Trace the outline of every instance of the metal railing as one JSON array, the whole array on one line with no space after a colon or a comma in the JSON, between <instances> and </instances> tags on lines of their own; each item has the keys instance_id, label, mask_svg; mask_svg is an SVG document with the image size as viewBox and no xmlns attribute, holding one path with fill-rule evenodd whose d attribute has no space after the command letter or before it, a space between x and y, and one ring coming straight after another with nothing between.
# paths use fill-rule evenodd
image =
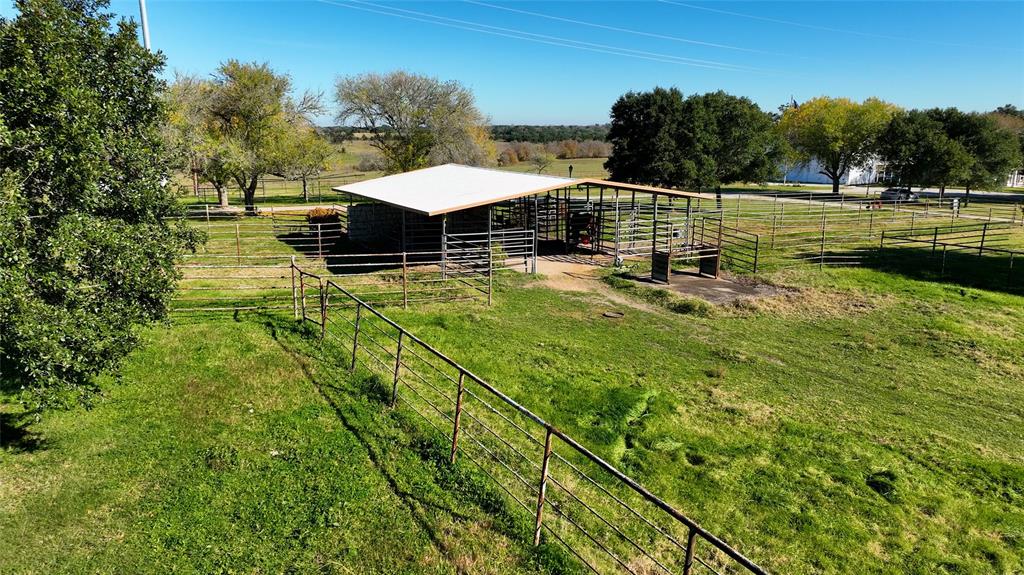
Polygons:
<instances>
[{"instance_id":1,"label":"metal railing","mask_svg":"<svg viewBox=\"0 0 1024 575\"><path fill-rule=\"evenodd\" d=\"M764 569L570 436L396 323L336 281L293 267L293 309L296 319L316 325L325 355L344 357L350 371L361 367L374 375L393 406L401 404L418 414L447 444L446 453L452 465L463 456L508 496L507 504L527 531L534 545L556 545L575 558L580 567L594 572L659 573L766 573Z\"/></svg>"}]
</instances>

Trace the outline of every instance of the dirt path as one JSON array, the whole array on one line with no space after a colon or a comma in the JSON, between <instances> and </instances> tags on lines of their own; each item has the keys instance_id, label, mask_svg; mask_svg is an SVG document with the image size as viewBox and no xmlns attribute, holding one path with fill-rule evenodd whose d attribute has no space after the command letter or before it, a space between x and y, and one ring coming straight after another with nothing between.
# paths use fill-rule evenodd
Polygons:
<instances>
[{"instance_id":1,"label":"dirt path","mask_svg":"<svg viewBox=\"0 0 1024 575\"><path fill-rule=\"evenodd\" d=\"M665 313L664 309L630 298L618 293L612 288L600 280L597 265L575 261L539 258L537 262L537 272L544 275L536 284L556 290L590 294L616 306L623 306L651 313Z\"/></svg>"}]
</instances>

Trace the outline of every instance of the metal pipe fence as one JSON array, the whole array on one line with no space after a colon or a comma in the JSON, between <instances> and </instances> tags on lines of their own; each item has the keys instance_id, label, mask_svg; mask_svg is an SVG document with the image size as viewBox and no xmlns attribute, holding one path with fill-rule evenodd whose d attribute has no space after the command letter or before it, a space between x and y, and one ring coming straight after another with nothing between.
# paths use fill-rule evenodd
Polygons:
<instances>
[{"instance_id":1,"label":"metal pipe fence","mask_svg":"<svg viewBox=\"0 0 1024 575\"><path fill-rule=\"evenodd\" d=\"M448 444L447 455L453 464L461 458L489 478L507 495L507 503L522 522L532 525L532 544L549 543L560 546L585 569L597 573L765 573L765 570L574 439L463 366L397 324L365 300L336 281L293 265L291 272L295 278L293 309L296 319L316 325L325 353L345 358L344 364L373 374L393 406L404 406L414 412Z\"/></svg>"}]
</instances>

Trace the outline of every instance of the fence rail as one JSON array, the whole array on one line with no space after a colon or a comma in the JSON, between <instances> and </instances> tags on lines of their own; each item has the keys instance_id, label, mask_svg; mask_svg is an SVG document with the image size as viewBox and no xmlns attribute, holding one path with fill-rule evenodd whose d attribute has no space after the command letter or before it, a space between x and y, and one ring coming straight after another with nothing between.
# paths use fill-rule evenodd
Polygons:
<instances>
[{"instance_id":1,"label":"fence rail","mask_svg":"<svg viewBox=\"0 0 1024 575\"><path fill-rule=\"evenodd\" d=\"M342 284L292 265L294 317L317 326L324 352L345 357L349 369L360 367L374 374L387 393L392 407L400 403L415 412L447 442L450 462L464 456L508 496L508 504L521 510L519 518L532 524L532 543L561 545L581 566L593 572L660 573L765 573L765 570L574 439L463 366L400 326Z\"/></svg>"}]
</instances>

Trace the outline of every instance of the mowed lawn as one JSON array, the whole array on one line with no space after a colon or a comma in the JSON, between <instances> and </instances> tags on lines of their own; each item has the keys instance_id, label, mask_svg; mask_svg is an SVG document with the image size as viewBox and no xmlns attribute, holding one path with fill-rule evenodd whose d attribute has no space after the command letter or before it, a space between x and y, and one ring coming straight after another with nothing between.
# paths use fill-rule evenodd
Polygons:
<instances>
[{"instance_id":1,"label":"mowed lawn","mask_svg":"<svg viewBox=\"0 0 1024 575\"><path fill-rule=\"evenodd\" d=\"M866 269L804 270L772 275L779 284L803 287L782 297L690 315L634 307L593 294L559 292L518 279L506 280L492 308L446 306L389 313L409 329L594 449L775 573L1018 573L1024 570L1024 297L913 279ZM612 309L626 312L623 319L607 319L602 312Z\"/></svg>"},{"instance_id":2,"label":"mowed lawn","mask_svg":"<svg viewBox=\"0 0 1024 575\"><path fill-rule=\"evenodd\" d=\"M130 357L119 381L103 381L110 393L91 410L47 413L40 422L23 426L14 404L0 404L3 425L0 441L0 573L519 573L536 571L537 558L501 522L501 516L482 512L487 493L470 490L425 453L415 429L342 376L306 355L310 350L287 321L251 316L247 319L177 319L172 326L148 330L144 346Z\"/></svg>"}]
</instances>

